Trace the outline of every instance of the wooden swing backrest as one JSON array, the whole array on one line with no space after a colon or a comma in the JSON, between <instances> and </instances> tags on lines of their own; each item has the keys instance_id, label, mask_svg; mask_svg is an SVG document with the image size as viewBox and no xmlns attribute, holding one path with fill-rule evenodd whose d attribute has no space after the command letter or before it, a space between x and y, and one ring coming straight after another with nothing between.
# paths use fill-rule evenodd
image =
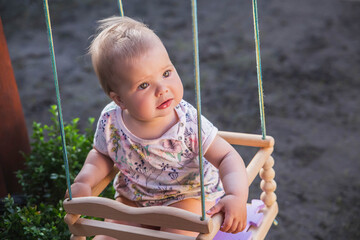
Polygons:
<instances>
[{"instance_id":1,"label":"wooden swing backrest","mask_svg":"<svg viewBox=\"0 0 360 240\"><path fill-rule=\"evenodd\" d=\"M64 208L67 213L65 217L65 221L73 235L71 239L85 239L84 236L107 235L119 239L144 240L203 240L212 239L219 230L223 219L222 214L216 214L211 218L201 221L199 215L184 210L171 207L156 207L136 208L125 205L117 201L99 197L82 197L64 201ZM256 147L260 148L248 165L247 170L248 180L250 185L259 173L262 180L261 185L263 192L260 197L264 202L266 206L262 211L264 214L263 222L259 228L251 228L253 239L263 239L268 231L278 211L275 192L276 184L274 180L275 172L273 169L274 160L271 156L274 144L274 139L268 135L264 141L261 135L227 132L220 131L218 134L231 144L236 145ZM90 216L137 223L142 224L199 232L197 237L190 237L177 234L114 223L88 219L80 218L80 215ZM98 196L113 179L118 172L118 170L115 166L112 171L96 186L92 190L93 196Z\"/></svg>"}]
</instances>

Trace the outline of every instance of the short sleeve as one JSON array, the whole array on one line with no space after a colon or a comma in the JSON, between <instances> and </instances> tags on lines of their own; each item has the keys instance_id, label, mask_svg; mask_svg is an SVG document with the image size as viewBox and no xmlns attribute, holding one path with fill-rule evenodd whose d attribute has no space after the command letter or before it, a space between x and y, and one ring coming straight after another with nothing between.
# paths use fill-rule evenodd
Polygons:
<instances>
[{"instance_id":1,"label":"short sleeve","mask_svg":"<svg viewBox=\"0 0 360 240\"><path fill-rule=\"evenodd\" d=\"M191 148L194 153L198 154L198 143L197 145L198 140L197 135L198 135L197 130L198 129L197 122L197 109L194 108L191 104L187 103L186 102L187 107L186 120L187 124L185 134L186 145ZM202 132L201 130L202 138L202 143L203 153L204 155L215 138L217 134L218 130L206 117L202 116L201 118Z\"/></svg>"},{"instance_id":2,"label":"short sleeve","mask_svg":"<svg viewBox=\"0 0 360 240\"><path fill-rule=\"evenodd\" d=\"M94 137L94 140L93 147L100 152L105 155L109 155L107 148L106 133L107 126L109 121L109 117L110 117L108 113L103 111L100 117L99 118L96 129Z\"/></svg>"},{"instance_id":3,"label":"short sleeve","mask_svg":"<svg viewBox=\"0 0 360 240\"><path fill-rule=\"evenodd\" d=\"M206 117L202 116L201 120L202 130L202 141L203 153L205 154L208 149L215 138L217 134L218 130Z\"/></svg>"}]
</instances>

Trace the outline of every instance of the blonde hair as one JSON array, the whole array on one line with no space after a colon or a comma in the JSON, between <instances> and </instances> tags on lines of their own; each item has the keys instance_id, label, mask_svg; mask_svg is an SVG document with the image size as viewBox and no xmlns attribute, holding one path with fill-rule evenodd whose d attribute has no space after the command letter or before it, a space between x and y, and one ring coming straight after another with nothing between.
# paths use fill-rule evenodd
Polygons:
<instances>
[{"instance_id":1,"label":"blonde hair","mask_svg":"<svg viewBox=\"0 0 360 240\"><path fill-rule=\"evenodd\" d=\"M95 72L103 89L108 96L113 89L111 88L115 85L114 72L114 66L115 60L126 61L137 57L150 48L151 44L154 40L154 38L160 40L156 34L143 23L127 17L111 17L99 21L99 26L97 30L98 33L92 42L89 48L89 52Z\"/></svg>"}]
</instances>

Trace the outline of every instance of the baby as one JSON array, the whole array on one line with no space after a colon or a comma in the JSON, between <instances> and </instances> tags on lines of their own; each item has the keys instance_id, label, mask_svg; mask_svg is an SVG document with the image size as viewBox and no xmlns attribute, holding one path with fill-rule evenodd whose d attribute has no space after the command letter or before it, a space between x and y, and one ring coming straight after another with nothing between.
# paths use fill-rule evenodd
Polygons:
<instances>
[{"instance_id":1,"label":"baby","mask_svg":"<svg viewBox=\"0 0 360 240\"><path fill-rule=\"evenodd\" d=\"M71 187L74 197L91 196L91 188L109 173L115 163L120 171L114 181L116 200L128 205L136 207L167 205L187 210L201 215L201 193L198 154L197 127L197 110L183 99L183 86L180 78L168 55L167 51L158 36L144 24L127 17L113 17L100 21L99 32L90 46L90 52L94 69L105 92L112 100L102 111L96 130L93 149L89 153L83 167ZM236 233L243 230L246 225L246 204L248 196L248 185L246 172L243 160L231 145L217 135L217 128L202 116L202 144L204 155L204 177L207 215L223 212L225 216L221 231ZM196 233L165 228L166 231L196 236ZM97 236L97 239L112 239L104 236ZM221 197L220 201L214 202Z\"/></svg>"}]
</instances>

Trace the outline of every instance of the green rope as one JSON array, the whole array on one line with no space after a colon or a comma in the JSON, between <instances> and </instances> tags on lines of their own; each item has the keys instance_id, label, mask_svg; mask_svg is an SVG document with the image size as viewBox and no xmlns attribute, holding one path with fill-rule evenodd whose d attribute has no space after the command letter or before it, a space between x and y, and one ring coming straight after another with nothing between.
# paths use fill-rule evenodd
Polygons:
<instances>
[{"instance_id":1,"label":"green rope","mask_svg":"<svg viewBox=\"0 0 360 240\"><path fill-rule=\"evenodd\" d=\"M44 5L44 8L46 19L47 30L48 34L49 48L51 57L53 73L54 80L56 92L57 102L58 114L60 126L60 130L62 142L63 156L66 174L67 184L69 195L70 200L72 199L72 195L70 185L70 180L69 167L66 146L65 134L64 130L62 113L61 106L60 92L59 89L58 79L56 66L55 57L54 47L52 34L50 16L49 12L48 1L46 0L43 1Z\"/></svg>"},{"instance_id":2,"label":"green rope","mask_svg":"<svg viewBox=\"0 0 360 240\"><path fill-rule=\"evenodd\" d=\"M263 92L262 79L261 66L260 45L259 32L258 21L257 0L253 0L252 2L253 10L254 31L254 33L256 52L257 73L258 83L259 105L260 113L261 124L262 134L262 138L265 139L266 137L265 115L264 107Z\"/></svg>"},{"instance_id":3,"label":"green rope","mask_svg":"<svg viewBox=\"0 0 360 240\"><path fill-rule=\"evenodd\" d=\"M125 16L124 15L123 7L122 2L121 0L118 0L118 5L120 12L121 17Z\"/></svg>"},{"instance_id":4,"label":"green rope","mask_svg":"<svg viewBox=\"0 0 360 240\"><path fill-rule=\"evenodd\" d=\"M202 215L201 220L205 220L205 198L204 183L203 162L202 135L201 131L202 127L201 120L201 104L200 81L200 77L199 58L198 35L197 12L197 4L196 0L192 0L192 11L193 33L194 56L195 74L195 85L196 97L197 113L198 135L199 159L200 175L201 193Z\"/></svg>"}]
</instances>

